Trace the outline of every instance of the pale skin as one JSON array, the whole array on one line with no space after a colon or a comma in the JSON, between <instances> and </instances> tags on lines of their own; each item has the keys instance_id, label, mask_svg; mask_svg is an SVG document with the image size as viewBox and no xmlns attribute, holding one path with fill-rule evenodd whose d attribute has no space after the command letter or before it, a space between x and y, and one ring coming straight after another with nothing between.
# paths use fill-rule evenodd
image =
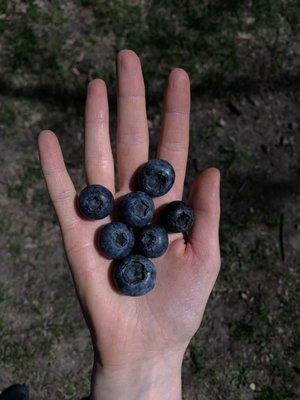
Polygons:
<instances>
[{"instance_id":1,"label":"pale skin","mask_svg":"<svg viewBox=\"0 0 300 400\"><path fill-rule=\"evenodd\" d=\"M91 334L95 356L91 387L91 399L96 400L159 400L181 400L181 368L183 356L191 338L199 328L206 305L220 268L220 256L218 235L220 211L219 189L221 176L216 168L210 168L202 172L193 183L188 200L195 212L195 223L185 239L182 234L169 235L170 246L164 255L154 260L157 270L157 282L155 288L145 296L131 297L122 295L115 290L110 277L112 265L110 261L101 256L94 243L95 232L109 221L109 217L99 221L89 221L82 218L76 210L76 191L66 169L57 137L52 131L42 131L38 140L41 165L49 193L59 220L66 252L80 303ZM117 55L118 90L117 147L116 153L119 179L118 189L115 185L113 156L110 143L108 127L109 116L106 85L102 80L96 79L88 84L85 112L85 141L84 160L86 183L103 185L110 189L117 198L130 191L130 181L137 168L148 160L149 137L147 123L144 82L139 57L131 50L123 50ZM176 175L175 186L165 195L154 200L157 207L182 197L189 141L190 85L187 73L181 69L173 69L169 76L164 96L163 121L157 151L157 157L167 160L173 165Z\"/></svg>"}]
</instances>

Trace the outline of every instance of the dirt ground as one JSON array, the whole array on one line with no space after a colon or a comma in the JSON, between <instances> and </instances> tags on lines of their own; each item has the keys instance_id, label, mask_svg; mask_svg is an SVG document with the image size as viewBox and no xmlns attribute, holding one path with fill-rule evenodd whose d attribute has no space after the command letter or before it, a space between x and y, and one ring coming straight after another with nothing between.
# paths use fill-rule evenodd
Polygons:
<instances>
[{"instance_id":1,"label":"dirt ground","mask_svg":"<svg viewBox=\"0 0 300 400\"><path fill-rule=\"evenodd\" d=\"M79 399L88 394L92 355L89 335L80 312L62 247L59 228L47 195L39 168L36 144L37 133L44 128L53 129L59 136L69 171L78 189L83 186L82 159L82 120L86 82L94 76L104 77L109 84L111 117L111 135L113 144L116 118L114 56L119 48L130 47L141 55L147 84L151 149L154 154L160 125L160 112L163 80L172 66L183 66L191 74L192 86L191 140L186 182L186 192L199 171L208 166L220 167L222 174L222 213L221 229L222 269L211 298L201 327L188 348L183 365L183 399L188 400L220 399L233 400L278 400L299 398L297 351L299 347L299 296L300 216L299 161L300 157L299 72L299 21L296 2L258 0L250 2L175 2L172 6L164 1L143 2L135 1L100 2L91 0L62 2L30 1L0 1L0 170L0 390L17 381L29 385L33 400Z\"/></svg>"}]
</instances>

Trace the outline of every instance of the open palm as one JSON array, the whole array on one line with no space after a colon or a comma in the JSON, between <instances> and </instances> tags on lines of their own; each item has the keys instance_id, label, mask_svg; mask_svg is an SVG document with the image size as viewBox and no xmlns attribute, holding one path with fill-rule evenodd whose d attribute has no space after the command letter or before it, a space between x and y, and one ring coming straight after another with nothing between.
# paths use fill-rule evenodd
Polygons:
<instances>
[{"instance_id":1,"label":"open palm","mask_svg":"<svg viewBox=\"0 0 300 400\"><path fill-rule=\"evenodd\" d=\"M157 270L157 283L152 291L142 297L128 297L116 292L111 279L111 263L100 254L95 245L95 232L109 221L109 217L99 221L86 221L78 213L75 206L76 192L65 167L57 137L51 131L43 131L39 137L40 160L49 192L60 222L65 247L82 309L91 332L95 352L101 363L119 366L131 360L136 360L161 353L180 350L184 351L189 341L199 326L206 303L217 276L220 264L218 233L220 207L219 202L219 171L212 168L201 173L191 188L189 201L195 212L195 222L186 240L181 234L170 234L170 246L163 256L154 260ZM105 83L98 79L91 82L88 87L85 115L85 168L87 183L104 185L114 193L117 198L130 191L130 181L137 168L148 160L149 143L145 99L145 92L140 62L136 54L127 49L118 54L118 113L117 136L117 159L119 182L119 191L115 191L114 174L114 165L108 130L108 104ZM164 98L163 121L156 157L168 160L173 166L176 173L175 184L169 193L155 200L156 207L182 197L188 149L189 132L190 89L188 75L182 69L175 69L170 73Z\"/></svg>"}]
</instances>

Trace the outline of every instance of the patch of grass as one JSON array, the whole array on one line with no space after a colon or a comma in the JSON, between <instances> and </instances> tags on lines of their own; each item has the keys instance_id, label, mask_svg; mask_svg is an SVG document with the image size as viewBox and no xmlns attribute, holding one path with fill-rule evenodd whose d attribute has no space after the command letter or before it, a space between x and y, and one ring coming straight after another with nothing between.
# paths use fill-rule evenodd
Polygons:
<instances>
[{"instance_id":1,"label":"patch of grass","mask_svg":"<svg viewBox=\"0 0 300 400\"><path fill-rule=\"evenodd\" d=\"M25 66L31 66L31 64L36 57L39 50L36 38L31 28L26 26L21 27L16 29L13 36L9 36L8 45L11 51L11 66L14 68L18 68L20 65Z\"/></svg>"},{"instance_id":2,"label":"patch of grass","mask_svg":"<svg viewBox=\"0 0 300 400\"><path fill-rule=\"evenodd\" d=\"M291 399L295 399L295 397L296 393L286 388L282 387L274 387L266 386L261 389L260 394L260 399L263 400L281 400L286 399L284 400Z\"/></svg>"},{"instance_id":3,"label":"patch of grass","mask_svg":"<svg viewBox=\"0 0 300 400\"><path fill-rule=\"evenodd\" d=\"M14 107L7 103L3 102L1 102L0 107L0 128L3 132L2 134L3 138L10 140L11 139L15 138L16 134L14 130L14 124L16 120L16 113Z\"/></svg>"},{"instance_id":4,"label":"patch of grass","mask_svg":"<svg viewBox=\"0 0 300 400\"><path fill-rule=\"evenodd\" d=\"M9 1L10 0L1 0L0 5L0 11L1 13L5 13L8 7Z\"/></svg>"},{"instance_id":5,"label":"patch of grass","mask_svg":"<svg viewBox=\"0 0 300 400\"><path fill-rule=\"evenodd\" d=\"M94 57L90 53L100 39L104 42L108 39L111 44L111 56L118 50L129 47L141 54L144 59L144 71L146 80L150 80L154 77L161 79L165 77L171 66L180 66L187 69L191 76L194 84L200 86L201 90L216 92L225 91L233 74L239 67L237 31L242 30L254 32L254 36L251 45L254 50L261 47L265 33L259 34L262 29L278 30L288 23L296 29L297 23L297 4L295 0L283 4L278 0L256 0L250 4L233 0L221 2L213 1L208 3L191 0L180 2L155 1L143 3L137 3L127 0L118 0L111 2L100 2L93 0L76 0L77 6L91 10L95 18L89 20L89 35L78 39L69 37L70 16L64 7L58 2L54 2L42 8L33 1L28 2L27 11L24 15L18 13L13 30L9 22L5 21L4 47L8 49L6 61L6 71L17 69L33 73L39 82L43 79L41 73L51 75L51 85L76 86L81 82L70 73L74 60L72 48L67 40L61 40L62 36L71 41L86 54L84 64L79 66L82 71L90 76L98 75ZM287 46L281 34L271 50L270 56L280 64L285 57L284 50ZM107 62L101 66L101 75L111 84L114 77L114 62ZM245 16L254 18L250 28L245 21ZM12 11L5 10L11 16Z\"/></svg>"},{"instance_id":6,"label":"patch of grass","mask_svg":"<svg viewBox=\"0 0 300 400\"><path fill-rule=\"evenodd\" d=\"M300 27L300 9L299 2L296 0L294 1L289 1L289 5L285 9L285 18L286 20L289 24L292 30L295 34L299 33Z\"/></svg>"},{"instance_id":7,"label":"patch of grass","mask_svg":"<svg viewBox=\"0 0 300 400\"><path fill-rule=\"evenodd\" d=\"M13 373L27 369L32 369L33 367L34 355L32 344L27 341L21 343L17 341L13 338L14 333L5 319L0 319L0 340L1 344L0 349L0 362L7 366L11 369Z\"/></svg>"},{"instance_id":8,"label":"patch of grass","mask_svg":"<svg viewBox=\"0 0 300 400\"><path fill-rule=\"evenodd\" d=\"M17 241L13 240L15 241L10 241L8 245L8 250L13 260L18 260L21 254L21 246L19 241Z\"/></svg>"},{"instance_id":9,"label":"patch of grass","mask_svg":"<svg viewBox=\"0 0 300 400\"><path fill-rule=\"evenodd\" d=\"M190 344L190 353L194 368L194 372L201 382L205 382L205 386L209 388L209 394L211 398L225 398L231 400L238 400L242 391L247 387L248 387L249 377L255 370L256 366L249 360L241 358L238 360L227 360L226 364L217 362L218 355L214 354L210 354L205 345L197 347ZM219 388L220 381L223 381L222 390L220 393Z\"/></svg>"},{"instance_id":10,"label":"patch of grass","mask_svg":"<svg viewBox=\"0 0 300 400\"><path fill-rule=\"evenodd\" d=\"M254 18L254 27L275 28L282 25L284 21L292 12L297 14L300 9L299 2L296 0L285 1L275 0L253 0L250 9Z\"/></svg>"},{"instance_id":11,"label":"patch of grass","mask_svg":"<svg viewBox=\"0 0 300 400\"><path fill-rule=\"evenodd\" d=\"M1 234L6 233L7 233L8 229L9 229L10 225L9 221L6 219L2 218L1 220L0 218L0 232Z\"/></svg>"},{"instance_id":12,"label":"patch of grass","mask_svg":"<svg viewBox=\"0 0 300 400\"><path fill-rule=\"evenodd\" d=\"M176 3L154 2L145 7L135 5L128 1L120 0L103 4L88 1L88 6L92 8L98 19L103 21L102 30L104 35L113 33L116 40L116 51L128 46L140 53L149 54L156 62L145 64L144 72L147 80L152 76L159 74L159 78L165 75L170 65L178 65L188 70L193 79L205 86L212 86L219 89L225 78L236 64L236 47L231 27L236 25L236 20L228 16L224 18L227 11L218 6L203 7L193 0L178 4Z\"/></svg>"},{"instance_id":13,"label":"patch of grass","mask_svg":"<svg viewBox=\"0 0 300 400\"><path fill-rule=\"evenodd\" d=\"M193 363L195 373L202 377L205 373L205 361L203 357L203 354L199 354L196 347L192 344L191 344L189 349L190 353L190 356Z\"/></svg>"},{"instance_id":14,"label":"patch of grass","mask_svg":"<svg viewBox=\"0 0 300 400\"><path fill-rule=\"evenodd\" d=\"M227 301L231 308L233 304L242 314L239 318L230 322L228 329L233 346L243 349L244 353L237 356L244 366L240 369L240 362L236 361L227 367L228 379L235 388L241 387L248 388L253 376L258 388L259 398L266 399L293 399L296 395L293 389L296 383L297 373L295 366L295 356L298 346L296 337L297 327L297 316L294 305L298 303L298 299L293 295L293 290L287 295L287 289L290 285L291 276L285 269L279 268L278 256L275 251L270 251L271 245L266 238L258 237L251 243L245 246L235 246L230 233L222 247L225 254L226 265L220 273L230 282L230 288L241 288L248 294L243 300L239 299L238 293L234 290ZM277 281L286 289L285 293L274 293L274 285L277 286ZM256 273L256 280L252 281L253 275L249 277L247 273L251 268L255 268ZM283 340L281 336L285 332L290 335L288 341ZM262 361L265 357L269 358L267 362ZM276 270L276 278L274 282L274 270ZM241 267L245 264L246 270ZM255 350L255 359L252 358ZM261 377L262 370L265 375ZM266 379L267 374L271 378Z\"/></svg>"},{"instance_id":15,"label":"patch of grass","mask_svg":"<svg viewBox=\"0 0 300 400\"><path fill-rule=\"evenodd\" d=\"M2 124L5 126L12 126L16 119L16 113L14 109L14 107L7 103L1 102L0 107L0 124Z\"/></svg>"},{"instance_id":16,"label":"patch of grass","mask_svg":"<svg viewBox=\"0 0 300 400\"><path fill-rule=\"evenodd\" d=\"M207 129L202 132L201 133L201 141L203 141L208 144L209 143L215 138L219 130L221 125L217 119L213 119L211 123L208 127Z\"/></svg>"},{"instance_id":17,"label":"patch of grass","mask_svg":"<svg viewBox=\"0 0 300 400\"><path fill-rule=\"evenodd\" d=\"M254 327L244 321L236 321L231 324L230 329L230 334L233 340L238 341L245 340L247 341L252 339L254 334Z\"/></svg>"},{"instance_id":18,"label":"patch of grass","mask_svg":"<svg viewBox=\"0 0 300 400\"><path fill-rule=\"evenodd\" d=\"M21 174L19 178L19 182L12 184L8 184L8 197L15 198L23 202L28 199L28 190L32 190L31 197L29 201L34 205L42 205L47 204L48 196L44 187L43 183L43 179L41 169L39 163L30 161L25 161L23 169Z\"/></svg>"},{"instance_id":19,"label":"patch of grass","mask_svg":"<svg viewBox=\"0 0 300 400\"><path fill-rule=\"evenodd\" d=\"M219 154L219 158L221 162L227 169L228 170L234 165L242 165L246 163L250 160L250 154L246 149L238 148L236 145L232 144L230 145L224 146L226 145L220 145L218 149Z\"/></svg>"},{"instance_id":20,"label":"patch of grass","mask_svg":"<svg viewBox=\"0 0 300 400\"><path fill-rule=\"evenodd\" d=\"M248 381L247 379L247 375L252 368L251 367L248 362L240 362L230 368L228 372L228 378L230 382L230 384L234 387L246 386Z\"/></svg>"},{"instance_id":21,"label":"patch of grass","mask_svg":"<svg viewBox=\"0 0 300 400\"><path fill-rule=\"evenodd\" d=\"M89 393L90 389L90 385L89 374L86 374L86 376L84 376L80 379L75 380L67 379L62 379L59 383L59 391L64 398L69 399L77 399L80 393L82 395L86 395ZM91 398L89 397L85 398L81 400L88 400Z\"/></svg>"},{"instance_id":22,"label":"patch of grass","mask_svg":"<svg viewBox=\"0 0 300 400\"><path fill-rule=\"evenodd\" d=\"M286 60L290 53L289 40L287 36L280 33L281 31L291 29L296 34L299 30L299 22L300 8L298 0L285 1L275 0L277 1L265 0L256 0L252 2L250 9L254 19L251 28L255 34L257 42L268 50L271 62L269 66L272 69L281 68L283 64Z\"/></svg>"},{"instance_id":23,"label":"patch of grass","mask_svg":"<svg viewBox=\"0 0 300 400\"><path fill-rule=\"evenodd\" d=\"M54 356L53 349L57 342L64 338L65 340L69 340L76 335L76 329L74 326L63 324L60 320L58 315L54 315L52 321L45 320L43 312L36 307L27 307L27 312L35 318L31 325L29 334L29 330L22 333L26 336L30 336L27 340L18 341L9 325L4 319L0 318L0 338L1 342L0 355L0 360L3 364L8 366L15 373L16 373L28 368L32 368L36 357L44 357L50 360ZM16 303L14 307L19 313L22 307L20 309L20 304Z\"/></svg>"},{"instance_id":24,"label":"patch of grass","mask_svg":"<svg viewBox=\"0 0 300 400\"><path fill-rule=\"evenodd\" d=\"M10 299L10 295L8 294L8 290L6 286L2 283L0 281L0 303L5 303ZM0 331L1 329L1 322L2 324L4 320L0 318Z\"/></svg>"},{"instance_id":25,"label":"patch of grass","mask_svg":"<svg viewBox=\"0 0 300 400\"><path fill-rule=\"evenodd\" d=\"M5 47L8 51L4 67L8 75L11 71L16 75L23 72L34 73L42 82L47 70L48 79L52 69L61 85L62 64L60 62L64 56L63 46L66 40L61 40L61 31L65 22L67 17L62 10L59 2L54 2L45 7L41 7L33 1L28 1L26 7L26 12L22 13L17 13L12 9L6 10L9 17L13 18L14 24L11 23L9 18L4 20L4 38Z\"/></svg>"},{"instance_id":26,"label":"patch of grass","mask_svg":"<svg viewBox=\"0 0 300 400\"><path fill-rule=\"evenodd\" d=\"M261 216L265 224L270 228L278 228L280 223L280 214L279 212L275 212L271 210L267 211L264 213L260 213Z\"/></svg>"},{"instance_id":27,"label":"patch of grass","mask_svg":"<svg viewBox=\"0 0 300 400\"><path fill-rule=\"evenodd\" d=\"M2 349L0 353L0 360L11 369L12 372L15 373L21 372L25 370L32 370L34 367L34 360L35 354L27 347L22 343L12 342L6 341L2 342Z\"/></svg>"}]
</instances>

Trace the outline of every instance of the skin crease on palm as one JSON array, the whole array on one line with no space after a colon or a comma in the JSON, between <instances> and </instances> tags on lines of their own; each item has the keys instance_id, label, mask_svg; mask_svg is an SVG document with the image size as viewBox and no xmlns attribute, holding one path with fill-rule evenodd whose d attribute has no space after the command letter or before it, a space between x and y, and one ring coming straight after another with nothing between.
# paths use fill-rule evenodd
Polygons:
<instances>
[{"instance_id":1,"label":"skin crease on palm","mask_svg":"<svg viewBox=\"0 0 300 400\"><path fill-rule=\"evenodd\" d=\"M188 344L200 325L206 304L218 274L220 263L218 231L220 211L219 188L219 171L213 167L203 171L195 181L190 191L189 202L195 212L195 222L185 242L182 234L169 235L170 246L164 255L154 260L157 270L157 281L154 289L143 297L130 297L118 294L111 281L111 262L100 255L94 244L95 232L110 220L88 221L80 217L75 208L76 191L66 170L57 137L51 131L42 131L38 139L41 164L48 190L58 216L66 252L74 280L77 294L86 320L90 329L95 353L94 370L92 384L92 399L110 399L108 381L113 381L115 377L114 390L118 389L118 379L123 379L121 392L128 399L156 398L175 399L180 398L180 382L173 383L174 388L169 389L169 397L159 394L146 396L146 391L155 390L155 378L159 382L159 372L163 376L164 367L175 370L173 377L179 376L182 359ZM120 187L116 193L114 178L114 166L108 130L109 123L107 93L105 83L98 78L88 84L85 112L85 138L84 159L86 184L102 184L115 193L116 199L130 191L129 184L132 176L139 166L148 160L149 139L146 114L145 91L140 61L137 55L128 49L118 53L117 62L118 90L117 143L117 163ZM168 160L173 166L176 173L175 184L166 195L154 199L156 207L181 198L184 182L189 140L190 85L187 72L177 68L170 72L164 96L162 126L157 151L157 157ZM139 386L138 377L145 367L149 376L154 371L151 385L144 376L145 392L139 387L132 396L125 391L125 382L131 382L131 390ZM133 371L137 372L135 377L129 376Z\"/></svg>"}]
</instances>

